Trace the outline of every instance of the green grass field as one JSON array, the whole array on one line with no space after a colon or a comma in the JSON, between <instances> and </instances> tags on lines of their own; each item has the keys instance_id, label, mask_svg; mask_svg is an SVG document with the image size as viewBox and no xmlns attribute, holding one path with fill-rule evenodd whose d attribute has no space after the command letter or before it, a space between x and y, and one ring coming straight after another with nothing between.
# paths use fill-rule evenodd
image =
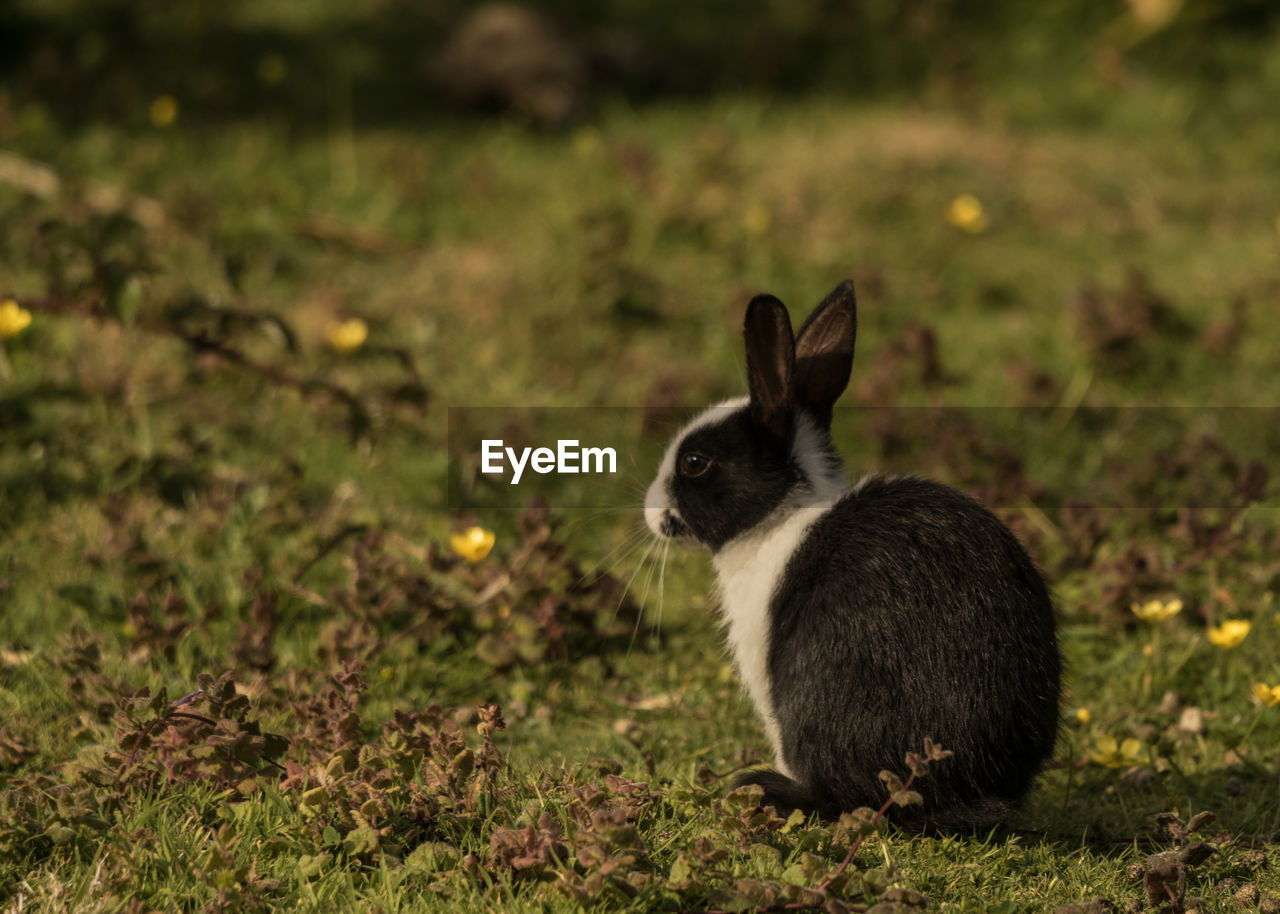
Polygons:
<instances>
[{"instance_id":1,"label":"green grass field","mask_svg":"<svg viewBox=\"0 0 1280 914\"><path fill-rule=\"evenodd\" d=\"M1056 106L1012 90L977 105L858 103L832 95L608 103L589 126L541 134L504 119L426 119L421 126L356 127L339 115L313 131L252 118L205 122L140 101L133 121L64 126L33 105L0 118L0 294L31 315L29 325L0 341L0 909L29 910L742 910L763 908L1037 910L1104 900L1121 910L1280 911L1280 705L1254 686L1280 687L1280 523L1275 493L1280 364L1279 123L1260 101L1223 101L1158 80ZM854 476L884 466L936 476L988 499L1016 529L1053 581L1068 669L1060 746L1017 827L1007 834L928 838L871 830L840 877L828 880L859 830L758 814L725 773L765 758L767 744L719 641L705 555L649 552L636 508L516 510L507 493L480 486L460 509L449 486L474 476L474 458L448 439L450 407L595 407L629 407L636 423L621 473L639 503L668 406L697 406L744 390L739 321L750 294L772 290L801 316L846 275L860 287L859 349L850 393L846 412L841 439ZM449 535L475 523L495 533L493 552L473 564L453 554ZM329 340L335 324L355 317L369 328L364 344L343 351ZM1180 599L1183 610L1163 623L1139 620L1130 605ZM982 225L946 215L961 194L981 201ZM1235 647L1214 643L1233 619L1251 626Z\"/></svg>"}]
</instances>

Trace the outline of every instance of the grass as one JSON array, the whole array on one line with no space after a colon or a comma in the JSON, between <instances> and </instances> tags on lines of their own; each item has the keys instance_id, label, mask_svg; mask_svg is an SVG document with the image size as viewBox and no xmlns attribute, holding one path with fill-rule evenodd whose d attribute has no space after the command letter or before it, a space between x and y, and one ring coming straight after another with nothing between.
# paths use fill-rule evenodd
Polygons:
<instances>
[{"instance_id":1,"label":"grass","mask_svg":"<svg viewBox=\"0 0 1280 914\"><path fill-rule=\"evenodd\" d=\"M1280 682L1275 486L1249 485L1249 466L1274 467L1277 350L1269 309L1278 283L1273 119L1229 122L1158 83L1107 99L1088 123L1041 116L1026 122L1015 95L962 115L933 107L856 105L837 98L731 97L607 109L591 127L540 135L497 120L353 130L339 122L317 133L251 121L169 127L45 123L6 139L59 178L57 191L0 183L4 293L33 312L0 358L0 900L7 910L298 909L738 909L806 898L841 861L849 831L755 814L717 775L762 757L765 740L719 645L703 556L640 565L635 509L523 512L497 487L449 487L474 480L474 459L449 438L450 411L518 422L524 407L626 407L587 415L619 423L626 481L588 504L615 504L647 483L669 405L697 405L742 391L741 310L751 292L772 290L801 315L842 276L860 284L859 352L841 443L854 471L889 466L942 477L998 505L1053 578L1069 670L1063 731L1055 759L1015 830L981 837L865 836L850 870L827 894L837 902L1016 911L1106 899L1129 910L1146 905L1141 876L1152 853L1207 840L1217 850L1206 862L1181 868L1197 910L1248 910L1278 900L1280 707L1261 706L1251 685ZM450 555L447 536L472 522L496 531L496 547L474 567ZM955 195L971 192L984 203L988 228L968 235L943 214ZM346 354L326 344L331 321L359 316L371 327L365 345ZM1137 622L1132 601L1182 598L1184 611L1159 627ZM1228 617L1253 623L1233 649L1211 645L1205 628ZM1218 815L1191 837L1155 820ZM501 706L506 729L493 730L478 706Z\"/></svg>"}]
</instances>

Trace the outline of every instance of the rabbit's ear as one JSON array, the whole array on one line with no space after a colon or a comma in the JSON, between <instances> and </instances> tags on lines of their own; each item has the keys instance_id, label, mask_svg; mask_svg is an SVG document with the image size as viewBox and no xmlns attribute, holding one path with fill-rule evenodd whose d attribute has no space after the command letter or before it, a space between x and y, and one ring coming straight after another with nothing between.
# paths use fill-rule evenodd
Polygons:
<instances>
[{"instance_id":1,"label":"rabbit's ear","mask_svg":"<svg viewBox=\"0 0 1280 914\"><path fill-rule=\"evenodd\" d=\"M848 384L851 374L856 334L856 300L852 281L846 280L837 286L809 316L795 338L795 401L798 406L805 409L826 427L830 426L833 406Z\"/></svg>"},{"instance_id":2,"label":"rabbit's ear","mask_svg":"<svg viewBox=\"0 0 1280 914\"><path fill-rule=\"evenodd\" d=\"M748 305L744 325L751 416L777 443L789 442L793 431L795 398L794 390L795 346L788 312L780 300L770 295L757 295Z\"/></svg>"}]
</instances>

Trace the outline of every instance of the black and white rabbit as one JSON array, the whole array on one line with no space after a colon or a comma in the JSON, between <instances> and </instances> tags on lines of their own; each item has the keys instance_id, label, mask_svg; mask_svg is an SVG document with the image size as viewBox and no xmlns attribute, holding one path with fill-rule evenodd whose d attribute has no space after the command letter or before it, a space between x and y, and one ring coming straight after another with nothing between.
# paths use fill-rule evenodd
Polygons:
<instances>
[{"instance_id":1,"label":"black and white rabbit","mask_svg":"<svg viewBox=\"0 0 1280 914\"><path fill-rule=\"evenodd\" d=\"M655 535L710 549L718 581L729 647L773 747L776 769L747 772L737 783L762 785L765 804L833 817L859 806L879 807L887 796L878 772L902 769L905 752L920 750L927 736L955 753L917 784L924 806L895 809L891 817L907 827L981 829L1007 822L1053 749L1059 724L1060 666L1052 604L1042 576L1010 530L978 502L942 484L915 478L872 476L848 487L829 435L834 404L850 380L856 332L854 285L846 280L821 303L793 338L788 310L774 296L756 296L746 310L745 337L750 396L710 408L687 425L672 442L645 497L645 519Z\"/></svg>"}]
</instances>

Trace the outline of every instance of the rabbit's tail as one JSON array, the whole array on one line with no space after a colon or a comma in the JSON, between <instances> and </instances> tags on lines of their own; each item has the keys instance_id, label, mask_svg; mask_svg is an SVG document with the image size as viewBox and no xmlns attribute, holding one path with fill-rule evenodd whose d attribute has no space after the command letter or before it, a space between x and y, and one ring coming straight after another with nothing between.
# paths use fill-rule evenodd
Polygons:
<instances>
[{"instance_id":1,"label":"rabbit's tail","mask_svg":"<svg viewBox=\"0 0 1280 914\"><path fill-rule=\"evenodd\" d=\"M764 789L764 794L760 802L761 807L773 806L780 816L787 817L796 809L808 814L817 812L824 819L838 818L839 811L816 797L801 783L774 770L763 769L750 771L738 776L733 783L735 788L750 785L758 785Z\"/></svg>"},{"instance_id":2,"label":"rabbit's tail","mask_svg":"<svg viewBox=\"0 0 1280 914\"><path fill-rule=\"evenodd\" d=\"M1005 827L1017 812L1017 805L1008 799L989 796L945 803L929 808L917 806L892 807L887 814L889 821L906 831L927 834L942 832L978 834ZM862 805L874 808L875 800L868 798L865 802L843 804L827 796L816 795L803 784L774 770L763 769L746 772L735 779L734 788L755 784L765 789L760 806L773 806L780 816L786 817L796 809L808 814L817 813L820 818L829 821L838 820L844 807Z\"/></svg>"}]
</instances>

